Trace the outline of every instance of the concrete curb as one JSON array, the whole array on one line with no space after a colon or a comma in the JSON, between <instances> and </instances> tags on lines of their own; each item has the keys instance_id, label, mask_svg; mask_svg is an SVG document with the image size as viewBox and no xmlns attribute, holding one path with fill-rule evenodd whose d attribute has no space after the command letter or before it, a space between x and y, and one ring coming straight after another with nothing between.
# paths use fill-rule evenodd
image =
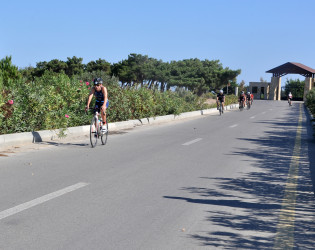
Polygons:
<instances>
[{"instance_id":1,"label":"concrete curb","mask_svg":"<svg viewBox=\"0 0 315 250\"><path fill-rule=\"evenodd\" d=\"M111 123L108 124L109 128L109 131L116 131L120 130L133 128L139 126L155 124L190 118L206 115L212 114L218 112L216 108L209 109L189 112L183 113L177 116L173 115L169 115L161 116L156 117L144 118L140 120L133 120ZM25 143L34 143L46 141L54 141L59 139L58 135L60 131L58 130L47 130L32 132L25 132L21 133L9 134L0 135L0 148L8 146L14 146ZM65 131L67 138L76 136L89 135L90 125L84 125L86 126L70 127ZM225 110L229 110L237 108L239 104L233 104L225 107Z\"/></svg>"}]
</instances>

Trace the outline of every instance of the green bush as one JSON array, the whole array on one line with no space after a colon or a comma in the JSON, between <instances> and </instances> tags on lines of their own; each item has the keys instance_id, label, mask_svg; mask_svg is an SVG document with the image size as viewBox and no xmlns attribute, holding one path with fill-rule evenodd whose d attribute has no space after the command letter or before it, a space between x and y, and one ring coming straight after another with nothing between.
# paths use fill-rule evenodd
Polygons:
<instances>
[{"instance_id":1,"label":"green bush","mask_svg":"<svg viewBox=\"0 0 315 250\"><path fill-rule=\"evenodd\" d=\"M315 115L315 89L313 89L307 94L306 99L306 104L307 106L310 110L313 115Z\"/></svg>"},{"instance_id":2,"label":"green bush","mask_svg":"<svg viewBox=\"0 0 315 250\"><path fill-rule=\"evenodd\" d=\"M204 109L208 107L204 104L204 98L200 98L188 91L183 91L179 93L170 91L162 92L145 88L135 89L124 89L120 87L116 78L100 74L100 72L86 73L69 78L66 74L47 71L40 77L35 77L32 81L25 78L8 79L9 83L4 86L2 77L0 72L0 134L35 131L42 130L50 130L75 126L87 125L90 121L90 116L86 115L84 111L94 75L102 77L108 90L109 107L107 113L108 121L113 122L172 114L177 115L183 112Z\"/></svg>"}]
</instances>

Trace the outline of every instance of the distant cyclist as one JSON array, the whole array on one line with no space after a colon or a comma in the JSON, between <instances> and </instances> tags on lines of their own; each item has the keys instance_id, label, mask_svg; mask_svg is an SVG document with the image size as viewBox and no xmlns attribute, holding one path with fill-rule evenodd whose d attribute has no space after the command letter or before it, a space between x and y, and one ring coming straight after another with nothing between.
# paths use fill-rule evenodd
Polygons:
<instances>
[{"instance_id":1,"label":"distant cyclist","mask_svg":"<svg viewBox=\"0 0 315 250\"><path fill-rule=\"evenodd\" d=\"M94 88L93 86L88 97L87 105L86 108L86 112L89 108L89 106L94 94L96 100L94 110L100 113L103 121L103 125L107 124L106 123L106 110L108 106L109 102L108 101L107 89L101 84L103 84L103 80L100 78L95 78L93 82L94 82ZM104 133L108 132L106 130L106 126L102 126L102 132Z\"/></svg>"},{"instance_id":2,"label":"distant cyclist","mask_svg":"<svg viewBox=\"0 0 315 250\"><path fill-rule=\"evenodd\" d=\"M240 109L242 106L244 108L246 104L246 96L244 92L245 91L242 91L239 98L239 105Z\"/></svg>"},{"instance_id":3,"label":"distant cyclist","mask_svg":"<svg viewBox=\"0 0 315 250\"><path fill-rule=\"evenodd\" d=\"M289 92L288 97L288 102L291 107L292 104L292 100L293 96L291 92Z\"/></svg>"},{"instance_id":4,"label":"distant cyclist","mask_svg":"<svg viewBox=\"0 0 315 250\"><path fill-rule=\"evenodd\" d=\"M249 92L247 92L246 98L249 103L250 101L250 106L252 104L252 100L251 93Z\"/></svg>"},{"instance_id":5,"label":"distant cyclist","mask_svg":"<svg viewBox=\"0 0 315 250\"><path fill-rule=\"evenodd\" d=\"M222 104L222 112L223 114L225 100L225 96L223 92L223 90L220 90L219 94L217 94L217 102L216 100L217 105L217 109L219 109L219 103Z\"/></svg>"}]
</instances>

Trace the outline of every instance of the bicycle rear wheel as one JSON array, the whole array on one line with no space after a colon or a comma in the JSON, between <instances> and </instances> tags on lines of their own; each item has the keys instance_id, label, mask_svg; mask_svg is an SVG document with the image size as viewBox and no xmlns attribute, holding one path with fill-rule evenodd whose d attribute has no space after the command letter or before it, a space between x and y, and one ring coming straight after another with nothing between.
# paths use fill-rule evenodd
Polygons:
<instances>
[{"instance_id":1,"label":"bicycle rear wheel","mask_svg":"<svg viewBox=\"0 0 315 250\"><path fill-rule=\"evenodd\" d=\"M106 133L103 134L103 132L101 136L102 145L105 145L107 143L108 131L108 123L106 123Z\"/></svg>"},{"instance_id":2,"label":"bicycle rear wheel","mask_svg":"<svg viewBox=\"0 0 315 250\"><path fill-rule=\"evenodd\" d=\"M244 107L243 101L242 103L241 101L240 107L240 111L243 111Z\"/></svg>"},{"instance_id":3,"label":"bicycle rear wheel","mask_svg":"<svg viewBox=\"0 0 315 250\"><path fill-rule=\"evenodd\" d=\"M247 109L250 109L251 104L250 101L247 103Z\"/></svg>"},{"instance_id":4,"label":"bicycle rear wheel","mask_svg":"<svg viewBox=\"0 0 315 250\"><path fill-rule=\"evenodd\" d=\"M90 140L91 146L92 148L96 146L98 137L97 121L94 116L91 121L90 130Z\"/></svg>"}]
</instances>

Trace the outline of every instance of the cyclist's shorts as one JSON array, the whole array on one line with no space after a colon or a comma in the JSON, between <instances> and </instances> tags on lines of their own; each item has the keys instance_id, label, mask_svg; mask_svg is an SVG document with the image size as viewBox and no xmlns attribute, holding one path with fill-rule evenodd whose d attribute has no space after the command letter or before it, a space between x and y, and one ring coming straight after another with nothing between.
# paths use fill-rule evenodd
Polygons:
<instances>
[{"instance_id":1,"label":"cyclist's shorts","mask_svg":"<svg viewBox=\"0 0 315 250\"><path fill-rule=\"evenodd\" d=\"M94 114L96 111L100 113L101 107L103 105L103 101L96 101L94 109ZM107 109L109 105L109 101L107 99L106 108Z\"/></svg>"}]
</instances>

